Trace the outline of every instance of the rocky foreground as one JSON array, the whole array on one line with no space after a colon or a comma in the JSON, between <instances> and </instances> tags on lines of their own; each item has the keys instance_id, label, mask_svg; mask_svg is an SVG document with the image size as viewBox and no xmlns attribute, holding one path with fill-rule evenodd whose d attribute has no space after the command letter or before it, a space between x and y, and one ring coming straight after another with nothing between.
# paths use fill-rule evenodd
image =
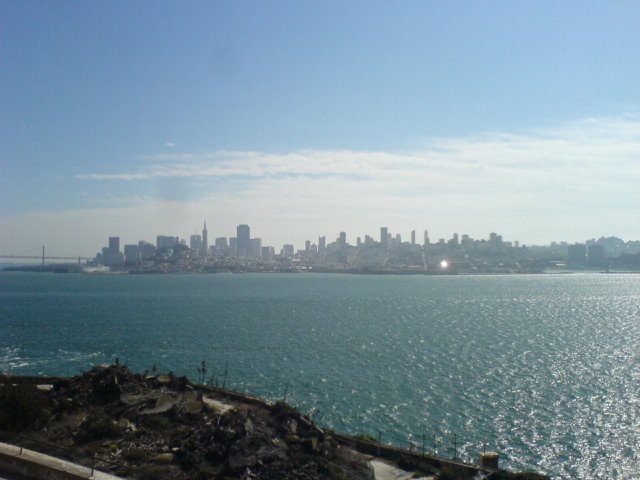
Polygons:
<instances>
[{"instance_id":1,"label":"rocky foreground","mask_svg":"<svg viewBox=\"0 0 640 480\"><path fill-rule=\"evenodd\" d=\"M20 442L39 451L49 450L51 454L95 464L96 468L122 477L140 479L312 479L374 480L375 476L368 457L340 444L312 423L310 419L283 403L271 404L257 400L235 398L215 389L194 385L184 377L134 374L121 365L97 367L83 375L67 379L56 379L47 389L19 377L8 377L0 388L0 440L16 444ZM462 478L444 470L416 473L415 478ZM500 474L494 478L545 478L529 474Z\"/></svg>"}]
</instances>

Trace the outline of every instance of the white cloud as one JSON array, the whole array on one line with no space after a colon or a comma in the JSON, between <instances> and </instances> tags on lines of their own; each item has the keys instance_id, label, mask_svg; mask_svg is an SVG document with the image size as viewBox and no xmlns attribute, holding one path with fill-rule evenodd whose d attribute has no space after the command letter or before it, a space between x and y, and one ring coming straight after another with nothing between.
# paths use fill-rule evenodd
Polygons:
<instances>
[{"instance_id":1,"label":"white cloud","mask_svg":"<svg viewBox=\"0 0 640 480\"><path fill-rule=\"evenodd\" d=\"M164 145L164 146L169 148L173 148L177 147L177 144L176 144L172 142L166 142Z\"/></svg>"},{"instance_id":2,"label":"white cloud","mask_svg":"<svg viewBox=\"0 0 640 480\"><path fill-rule=\"evenodd\" d=\"M450 138L433 141L420 150L392 152L339 150L307 150L277 153L251 151L177 152L148 155L138 170L88 173L75 177L86 185L90 181L108 182L112 192L127 186L121 197L130 196L138 183L151 182L166 186L175 180L188 179L194 189L189 201L169 202L166 196L139 199L133 207L63 214L72 230L75 216L83 221L92 214L101 222L100 237L131 232L132 238L152 238L159 233L190 234L207 218L211 237L233 235L237 223L251 223L253 233L266 243L278 245L290 240L298 244L321 233L332 239L341 230L347 230L351 242L356 235L375 234L381 224L407 235L411 229L429 228L435 237L451 235L454 231L484 237L494 229L509 238L532 242L555 240L581 240L589 236L612 234L635 238L640 237L637 207L640 203L640 118L633 116L609 118L593 118L522 132L497 132L466 138ZM22 223L15 219L8 224L0 219L1 231L20 231ZM59 214L42 214L49 219Z\"/></svg>"}]
</instances>

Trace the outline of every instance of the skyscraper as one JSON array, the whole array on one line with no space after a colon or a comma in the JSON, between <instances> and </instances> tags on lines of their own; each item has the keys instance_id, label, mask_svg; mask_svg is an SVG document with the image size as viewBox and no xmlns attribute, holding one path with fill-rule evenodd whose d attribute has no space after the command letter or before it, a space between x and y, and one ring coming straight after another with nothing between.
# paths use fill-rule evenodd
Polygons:
<instances>
[{"instance_id":1,"label":"skyscraper","mask_svg":"<svg viewBox=\"0 0 640 480\"><path fill-rule=\"evenodd\" d=\"M251 246L250 245L250 228L247 224L242 224L237 226L237 252L238 256L246 256L249 254Z\"/></svg>"},{"instance_id":2,"label":"skyscraper","mask_svg":"<svg viewBox=\"0 0 640 480\"><path fill-rule=\"evenodd\" d=\"M250 246L248 254L252 257L260 257L262 253L261 251L262 247L262 242L261 238L252 238L254 239L250 239Z\"/></svg>"},{"instance_id":3,"label":"skyscraper","mask_svg":"<svg viewBox=\"0 0 640 480\"><path fill-rule=\"evenodd\" d=\"M340 232L338 242L339 240L339 245L341 249L347 248L346 247L347 243L346 238L346 232Z\"/></svg>"},{"instance_id":4,"label":"skyscraper","mask_svg":"<svg viewBox=\"0 0 640 480\"><path fill-rule=\"evenodd\" d=\"M386 227L381 227L380 230L380 242L383 247L388 247L388 228Z\"/></svg>"},{"instance_id":5,"label":"skyscraper","mask_svg":"<svg viewBox=\"0 0 640 480\"><path fill-rule=\"evenodd\" d=\"M207 256L208 250L208 233L206 223L206 219L204 222L204 226L202 232L201 248L201 252L203 256Z\"/></svg>"},{"instance_id":6,"label":"skyscraper","mask_svg":"<svg viewBox=\"0 0 640 480\"><path fill-rule=\"evenodd\" d=\"M417 231L413 230L411 232L411 244L414 245L416 244L416 232Z\"/></svg>"},{"instance_id":7,"label":"skyscraper","mask_svg":"<svg viewBox=\"0 0 640 480\"><path fill-rule=\"evenodd\" d=\"M190 236L190 249L194 251L202 251L202 240L201 236L197 234L194 234Z\"/></svg>"},{"instance_id":8,"label":"skyscraper","mask_svg":"<svg viewBox=\"0 0 640 480\"><path fill-rule=\"evenodd\" d=\"M120 241L120 237L109 237L109 252L112 254L117 254L121 251L119 249Z\"/></svg>"}]
</instances>

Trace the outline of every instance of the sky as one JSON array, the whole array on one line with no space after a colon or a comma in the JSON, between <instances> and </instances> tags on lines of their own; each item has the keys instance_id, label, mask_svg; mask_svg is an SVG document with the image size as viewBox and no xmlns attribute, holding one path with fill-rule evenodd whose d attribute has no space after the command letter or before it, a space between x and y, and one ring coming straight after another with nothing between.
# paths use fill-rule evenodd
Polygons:
<instances>
[{"instance_id":1,"label":"sky","mask_svg":"<svg viewBox=\"0 0 640 480\"><path fill-rule=\"evenodd\" d=\"M200 231L206 219L210 238L234 235L237 224L250 224L252 235L279 249L284 242L299 246L324 234L330 242L345 230L350 244L366 234L377 235L382 225L408 239L411 230L429 230L431 239L450 238L454 232L484 239L493 231L528 245L615 235L628 240L640 239L640 3L633 1L322 1L113 1L107 2L0 0L0 255L46 247L68 255L93 255L114 235L124 244L163 235L186 237Z\"/></svg>"}]
</instances>

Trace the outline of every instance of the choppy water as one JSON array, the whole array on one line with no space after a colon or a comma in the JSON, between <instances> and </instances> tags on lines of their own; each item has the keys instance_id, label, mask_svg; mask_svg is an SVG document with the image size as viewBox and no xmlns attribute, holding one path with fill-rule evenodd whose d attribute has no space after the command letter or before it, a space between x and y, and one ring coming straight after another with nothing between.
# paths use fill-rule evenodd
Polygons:
<instances>
[{"instance_id":1,"label":"choppy water","mask_svg":"<svg viewBox=\"0 0 640 480\"><path fill-rule=\"evenodd\" d=\"M203 358L221 383L228 364L227 386L271 398L281 398L286 387L289 401L305 411L314 410L320 424L348 433L382 434L382 440L406 446L410 434L420 449L424 433L427 449L432 450L434 434L439 454L452 455L454 432L461 457L471 459L486 446L501 452L504 466L542 470L558 478L640 478L640 275L601 275L444 277L256 274L232 275L102 276L2 273L0 277L0 369L20 374L73 374L118 357L138 372L153 366L197 378L196 367Z\"/></svg>"}]
</instances>

